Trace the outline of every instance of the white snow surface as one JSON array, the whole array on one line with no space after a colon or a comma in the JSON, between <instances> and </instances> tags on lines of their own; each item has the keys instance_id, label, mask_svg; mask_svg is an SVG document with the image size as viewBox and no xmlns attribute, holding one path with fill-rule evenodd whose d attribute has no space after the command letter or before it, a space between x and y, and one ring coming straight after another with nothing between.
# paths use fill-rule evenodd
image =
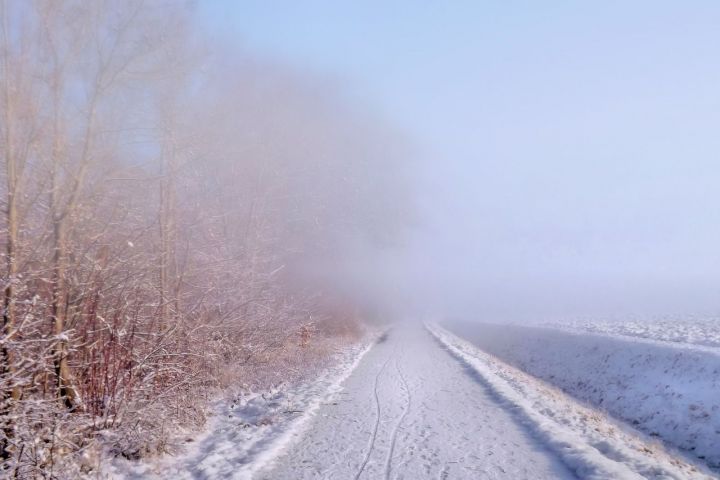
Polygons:
<instances>
[{"instance_id":1,"label":"white snow surface","mask_svg":"<svg viewBox=\"0 0 720 480\"><path fill-rule=\"evenodd\" d=\"M670 343L652 340L564 331L548 328L453 322L447 325L451 330L474 344L478 348L515 367L555 386L576 398L591 404L667 445L677 448L714 468L720 467L720 355L711 348L674 342Z\"/></svg>"},{"instance_id":2,"label":"white snow surface","mask_svg":"<svg viewBox=\"0 0 720 480\"><path fill-rule=\"evenodd\" d=\"M218 405L218 414L182 455L149 463L114 462L110 478L133 479L254 479L271 480L332 479L514 479L680 479L711 478L692 465L612 422L596 411L582 405L551 386L504 363L466 341L435 325L408 324L395 326L388 336L366 350L350 352L320 379L291 391L277 391L248 397L234 403Z\"/></svg>"},{"instance_id":3,"label":"white snow surface","mask_svg":"<svg viewBox=\"0 0 720 480\"><path fill-rule=\"evenodd\" d=\"M686 316L681 318L672 318L602 319L598 318L586 319L569 319L561 321L545 322L544 326L581 333L593 333L665 342L694 345L720 349L720 318Z\"/></svg>"},{"instance_id":4,"label":"white snow surface","mask_svg":"<svg viewBox=\"0 0 720 480\"><path fill-rule=\"evenodd\" d=\"M533 437L526 427L518 423L513 412L497 400L496 395L476 378L476 373L441 346L422 325L395 326L388 338L374 347L344 384L344 391L336 405L322 405L303 438L285 450L272 465L260 472L257 478L265 480L326 479L350 480L369 479L402 479L409 480L432 479L570 479L576 476L538 439Z\"/></svg>"},{"instance_id":5,"label":"white snow surface","mask_svg":"<svg viewBox=\"0 0 720 480\"><path fill-rule=\"evenodd\" d=\"M316 379L291 389L275 389L260 393L249 393L231 400L218 401L214 408L214 414L204 430L175 457L165 457L146 462L135 462L117 458L103 472L106 477L119 480L166 479L180 480L189 479L234 479L241 480L255 478L255 473L273 460L280 452L302 436L309 422L323 405L335 402L342 389L341 384L350 375L373 345L372 340L353 347L336 359L336 364L328 368Z\"/></svg>"},{"instance_id":6,"label":"white snow surface","mask_svg":"<svg viewBox=\"0 0 720 480\"><path fill-rule=\"evenodd\" d=\"M487 385L507 407L514 410L518 418L539 438L549 446L580 479L634 479L638 478L659 479L712 478L709 472L665 451L660 445L647 442L640 433L619 425L592 408L582 405L557 389L503 362L469 342L436 325L428 325L428 329L459 359L477 372L479 380Z\"/></svg>"}]
</instances>

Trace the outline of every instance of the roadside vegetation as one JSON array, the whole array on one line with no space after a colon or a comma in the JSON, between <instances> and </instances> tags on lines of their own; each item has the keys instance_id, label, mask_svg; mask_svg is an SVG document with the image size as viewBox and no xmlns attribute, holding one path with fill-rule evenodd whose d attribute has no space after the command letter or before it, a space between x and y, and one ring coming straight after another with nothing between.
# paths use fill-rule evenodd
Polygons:
<instances>
[{"instance_id":1,"label":"roadside vegetation","mask_svg":"<svg viewBox=\"0 0 720 480\"><path fill-rule=\"evenodd\" d=\"M37 1L0 2L0 155L2 328L0 332L0 475L12 478L69 478L96 468L96 452L104 448L131 459L166 452L174 428L203 424L209 400L222 388L296 377L309 356L328 356L334 342L358 338L369 309L327 278L324 268L350 254L341 248L347 241L385 243L400 215L392 136L365 116L346 107L327 84L251 57L214 49L193 27L192 10L163 2L121 1ZM383 170L382 181L370 181L370 174Z\"/></svg>"}]
</instances>

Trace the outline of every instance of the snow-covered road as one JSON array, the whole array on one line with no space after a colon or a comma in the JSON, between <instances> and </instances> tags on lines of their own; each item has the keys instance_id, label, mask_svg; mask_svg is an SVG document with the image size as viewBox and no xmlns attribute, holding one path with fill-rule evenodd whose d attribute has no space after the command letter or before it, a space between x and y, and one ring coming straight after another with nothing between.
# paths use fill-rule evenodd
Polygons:
<instances>
[{"instance_id":1,"label":"snow-covered road","mask_svg":"<svg viewBox=\"0 0 720 480\"><path fill-rule=\"evenodd\" d=\"M510 365L438 325L398 324L381 342L361 344L341 354L327 371L307 384L219 404L216 414L205 429L174 456L140 464L116 458L108 467L108 477L121 479L262 480L328 479L349 480L372 479L558 479L579 478L593 480L674 480L718 478L715 473L630 427L569 396L557 388Z\"/></svg>"},{"instance_id":2,"label":"snow-covered road","mask_svg":"<svg viewBox=\"0 0 720 480\"><path fill-rule=\"evenodd\" d=\"M286 448L268 467L255 476L262 479L460 479L497 478L512 479L575 478L552 452L531 436L476 378L477 373L461 363L424 329L416 326L399 326L383 341L370 350L344 384L344 390L335 402L321 406L304 435Z\"/></svg>"}]
</instances>

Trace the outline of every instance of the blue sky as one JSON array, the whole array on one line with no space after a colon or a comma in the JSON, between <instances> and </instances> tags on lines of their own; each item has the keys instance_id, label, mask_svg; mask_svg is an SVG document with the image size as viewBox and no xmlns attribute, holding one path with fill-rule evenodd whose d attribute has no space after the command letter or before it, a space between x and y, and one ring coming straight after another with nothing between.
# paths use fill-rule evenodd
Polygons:
<instances>
[{"instance_id":1,"label":"blue sky","mask_svg":"<svg viewBox=\"0 0 720 480\"><path fill-rule=\"evenodd\" d=\"M201 21L220 41L336 80L348 98L378 113L408 135L420 153L416 167L427 225L411 239L392 274L399 283L423 273L433 279L416 290L445 291L443 307L461 305L491 316L702 312L717 313L720 309L720 62L720 2L611 1L461 1L449 2L395 1L199 1Z\"/></svg>"}]
</instances>

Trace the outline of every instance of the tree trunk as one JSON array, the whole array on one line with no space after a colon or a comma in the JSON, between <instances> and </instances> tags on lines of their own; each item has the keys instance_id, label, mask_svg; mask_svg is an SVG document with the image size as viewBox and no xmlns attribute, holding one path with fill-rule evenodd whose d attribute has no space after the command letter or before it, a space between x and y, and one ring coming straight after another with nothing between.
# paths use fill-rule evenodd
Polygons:
<instances>
[{"instance_id":1,"label":"tree trunk","mask_svg":"<svg viewBox=\"0 0 720 480\"><path fill-rule=\"evenodd\" d=\"M176 286L177 280L176 242L175 233L175 217L174 168L172 157L175 153L173 148L166 147L163 152L163 156L161 164L160 203L159 225L160 229L160 245L161 249L160 256L160 318L159 329L162 333L168 328L171 315L170 307L172 302L175 308L174 314L177 314L177 291L171 284Z\"/></svg>"},{"instance_id":2,"label":"tree trunk","mask_svg":"<svg viewBox=\"0 0 720 480\"><path fill-rule=\"evenodd\" d=\"M68 409L73 410L80 406L80 399L77 391L73 384L73 380L67 359L68 353L68 338L64 333L67 310L67 299L68 295L65 281L66 269L66 232L65 219L56 219L54 224L55 246L53 257L53 292L51 310L53 325L53 332L56 337L52 355L57 384L57 393L60 400Z\"/></svg>"},{"instance_id":3,"label":"tree trunk","mask_svg":"<svg viewBox=\"0 0 720 480\"><path fill-rule=\"evenodd\" d=\"M16 255L18 231L18 223L17 206L15 192L15 174L14 161L8 147L6 162L7 162L8 188L6 217L7 223L6 268L7 277L4 291L2 337L6 340L2 347L0 362L0 374L7 376L13 376L15 365L14 355L7 341L14 333L16 321L15 316L15 296L13 283L16 279L17 273L17 264ZM7 398L8 394L13 400L19 399L21 395L20 387L15 385L7 392L3 392L3 398Z\"/></svg>"},{"instance_id":4,"label":"tree trunk","mask_svg":"<svg viewBox=\"0 0 720 480\"><path fill-rule=\"evenodd\" d=\"M7 185L7 204L6 213L7 231L6 256L6 284L3 290L2 328L0 335L4 340L0 353L0 377L8 380L12 386L4 389L0 393L0 417L7 417L12 403L20 399L21 395L21 390L19 386L14 384L15 360L12 348L8 346L8 341L14 332L16 322L15 315L15 300L14 283L17 273L17 246L18 234L17 181L18 177L17 162L14 151L12 100L8 70L8 59L9 51L7 17L4 0L0 5L2 18L3 42L4 51L2 63L4 115L3 120L5 124L4 133L5 155ZM3 420L4 439L0 444L0 458L5 459L9 458L7 439L13 437L13 431L11 425Z\"/></svg>"}]
</instances>

